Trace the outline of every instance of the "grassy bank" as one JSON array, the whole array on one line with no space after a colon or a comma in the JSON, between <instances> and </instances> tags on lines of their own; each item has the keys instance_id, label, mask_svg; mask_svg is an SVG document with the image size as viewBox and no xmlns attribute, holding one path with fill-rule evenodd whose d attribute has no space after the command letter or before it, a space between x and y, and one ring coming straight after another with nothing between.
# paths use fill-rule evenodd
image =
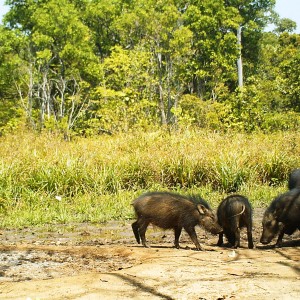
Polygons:
<instances>
[{"instance_id":1,"label":"grassy bank","mask_svg":"<svg viewBox=\"0 0 300 300\"><path fill-rule=\"evenodd\" d=\"M265 206L279 193L286 189L288 172L300 164L299 133L278 133L270 135L256 134L223 134L207 132L188 132L171 135L164 132L154 132L112 136L99 136L92 139L77 138L68 143L53 135L36 135L28 133L0 138L0 227L26 226L45 223L90 222L100 222L113 219L133 218L131 203L132 199L146 190L171 190L183 193L193 192L199 193L215 208L224 196L230 193L237 192L248 196L254 206Z\"/></svg>"}]
</instances>

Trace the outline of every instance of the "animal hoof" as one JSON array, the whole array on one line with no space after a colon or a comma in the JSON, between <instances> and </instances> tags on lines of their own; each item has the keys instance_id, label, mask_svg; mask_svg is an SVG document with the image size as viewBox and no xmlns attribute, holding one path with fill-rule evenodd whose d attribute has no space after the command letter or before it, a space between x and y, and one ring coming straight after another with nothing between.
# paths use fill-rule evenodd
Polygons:
<instances>
[{"instance_id":1,"label":"animal hoof","mask_svg":"<svg viewBox=\"0 0 300 300\"><path fill-rule=\"evenodd\" d=\"M203 251L203 248L202 247L198 247L194 250L199 251Z\"/></svg>"}]
</instances>

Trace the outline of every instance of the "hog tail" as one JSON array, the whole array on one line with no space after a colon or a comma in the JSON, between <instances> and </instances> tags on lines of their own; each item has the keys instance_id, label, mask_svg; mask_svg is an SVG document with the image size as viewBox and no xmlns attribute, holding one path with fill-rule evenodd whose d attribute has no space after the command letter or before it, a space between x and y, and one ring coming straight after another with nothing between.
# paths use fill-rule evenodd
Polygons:
<instances>
[{"instance_id":1,"label":"hog tail","mask_svg":"<svg viewBox=\"0 0 300 300\"><path fill-rule=\"evenodd\" d=\"M230 218L234 218L235 217L243 214L245 210L245 206L244 204L241 212L230 217Z\"/></svg>"}]
</instances>

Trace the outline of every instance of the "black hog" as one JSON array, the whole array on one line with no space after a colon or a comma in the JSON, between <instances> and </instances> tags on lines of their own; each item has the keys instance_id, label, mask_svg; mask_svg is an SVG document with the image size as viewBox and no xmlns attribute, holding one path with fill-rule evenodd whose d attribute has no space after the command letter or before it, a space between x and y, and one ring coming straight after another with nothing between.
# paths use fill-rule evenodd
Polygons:
<instances>
[{"instance_id":1,"label":"black hog","mask_svg":"<svg viewBox=\"0 0 300 300\"><path fill-rule=\"evenodd\" d=\"M300 229L300 189L293 189L280 195L272 201L270 205L266 210L263 217L262 224L263 228L262 235L260 241L263 244L269 244L278 233L278 238L275 246L280 248L284 234L292 235L296 230L296 229Z\"/></svg>"},{"instance_id":2,"label":"black hog","mask_svg":"<svg viewBox=\"0 0 300 300\"><path fill-rule=\"evenodd\" d=\"M219 239L217 245L220 246L223 244L223 235L224 233L228 241L232 246L234 248L240 247L240 228L247 227L248 248L253 249L252 230L252 209L250 204L247 198L243 196L239 195L231 195L226 198L222 201L218 207L217 212L218 221L219 225L223 228L223 232L219 233Z\"/></svg>"},{"instance_id":3,"label":"black hog","mask_svg":"<svg viewBox=\"0 0 300 300\"><path fill-rule=\"evenodd\" d=\"M214 214L207 203L202 199L196 197L179 195L174 193L164 192L150 192L142 195L132 202L133 204L137 219L132 225L133 232L138 243L140 243L140 238L144 247L147 247L145 236L147 228L150 223L164 229L173 229L175 234L175 247L179 249L179 238L183 227L184 228L194 243L197 250L202 250L195 231L195 226L198 225L202 226L208 231L214 234L218 234L221 230Z\"/></svg>"},{"instance_id":4,"label":"black hog","mask_svg":"<svg viewBox=\"0 0 300 300\"><path fill-rule=\"evenodd\" d=\"M288 186L289 190L291 190L295 188L300 188L300 170L299 168L297 169L292 170L290 174L289 173Z\"/></svg>"}]
</instances>

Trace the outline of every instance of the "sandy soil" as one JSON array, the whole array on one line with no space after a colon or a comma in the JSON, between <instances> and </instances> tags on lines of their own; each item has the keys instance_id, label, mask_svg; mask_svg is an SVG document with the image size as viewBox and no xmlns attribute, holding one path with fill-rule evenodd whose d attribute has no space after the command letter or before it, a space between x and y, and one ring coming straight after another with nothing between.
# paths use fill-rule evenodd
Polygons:
<instances>
[{"instance_id":1,"label":"sandy soil","mask_svg":"<svg viewBox=\"0 0 300 300\"><path fill-rule=\"evenodd\" d=\"M171 231L164 232L151 227L147 232L147 238L151 248L147 249L136 244L131 228L131 222L110 222L102 225L78 224L19 230L0 230L0 299L215 299L300 299L300 232L285 238L283 248L263 246L258 243L261 230L261 217L264 210L259 209L254 212L254 227L253 234L256 247L252 250L247 249L246 232L242 233L242 247L235 250L228 247L216 247L217 236L213 236L198 228L197 233L204 251L193 251L194 247L187 235L183 234L180 241L182 249L172 249L173 235Z\"/></svg>"}]
</instances>

